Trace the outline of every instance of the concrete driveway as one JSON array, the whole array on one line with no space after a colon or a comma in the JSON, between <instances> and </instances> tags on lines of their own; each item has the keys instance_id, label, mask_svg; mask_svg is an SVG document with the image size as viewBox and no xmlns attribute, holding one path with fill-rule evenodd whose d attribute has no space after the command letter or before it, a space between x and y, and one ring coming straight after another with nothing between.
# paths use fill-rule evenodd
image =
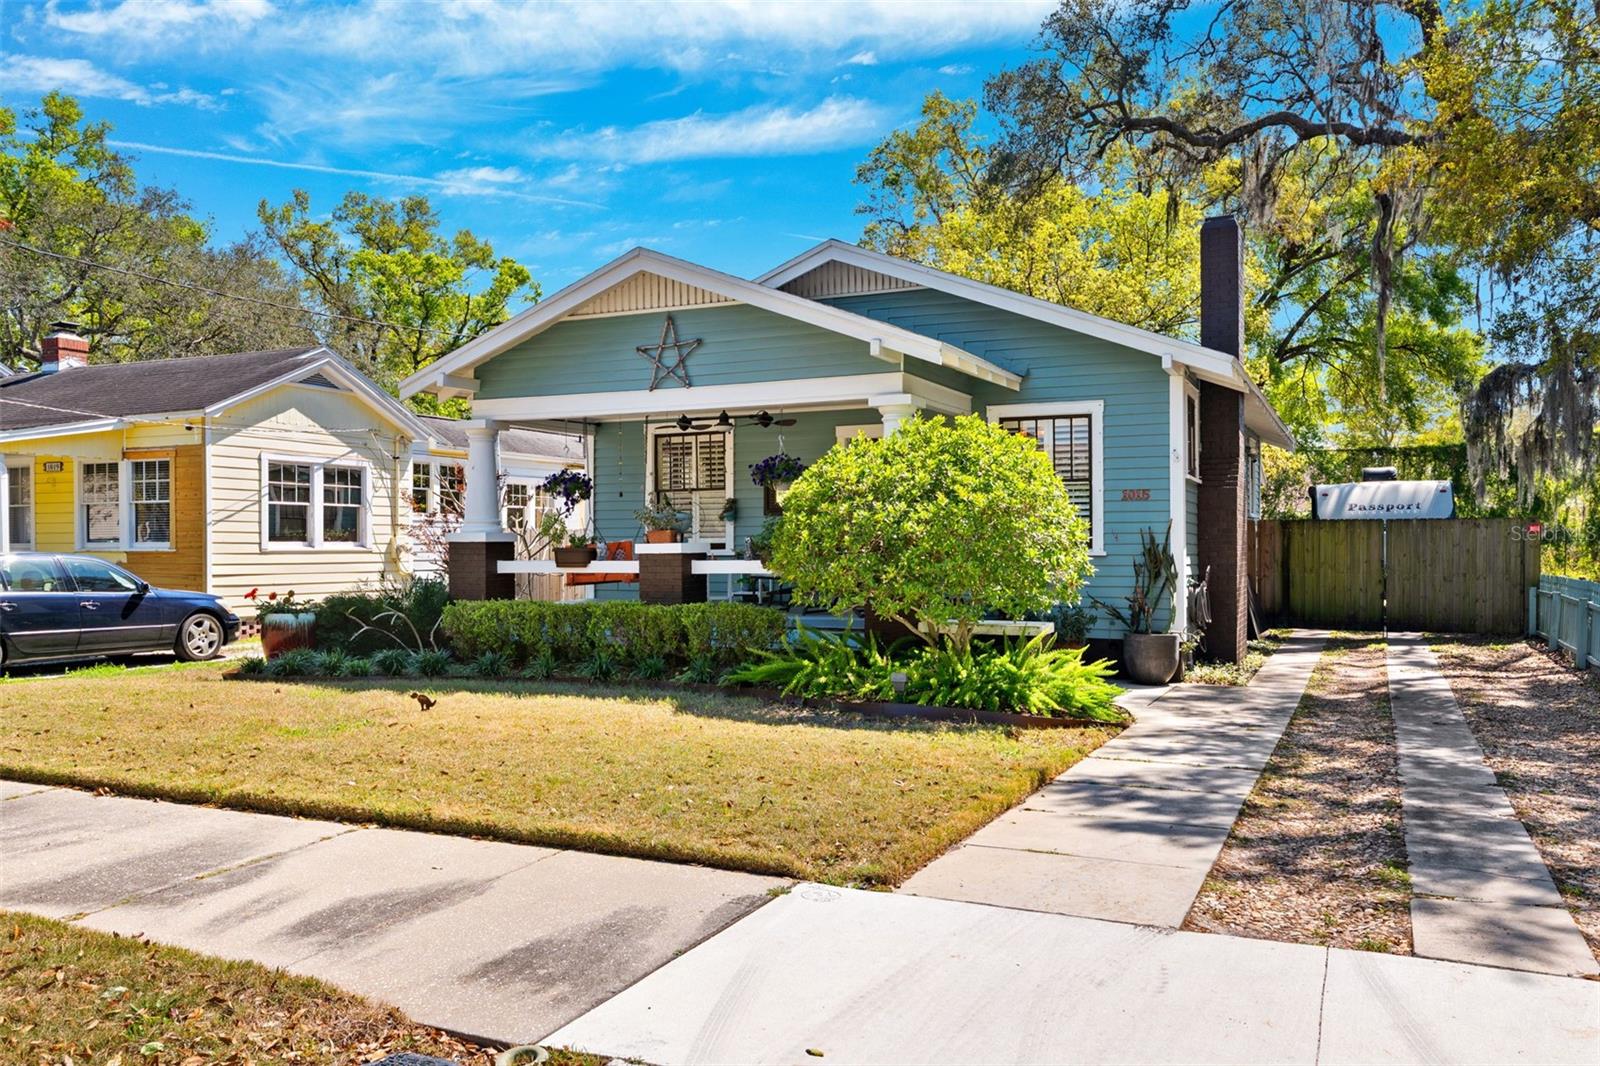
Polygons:
<instances>
[{"instance_id":1,"label":"concrete driveway","mask_svg":"<svg viewBox=\"0 0 1600 1066\"><path fill-rule=\"evenodd\" d=\"M520 1043L542 1037L763 904L782 880L683 865L113 797L0 781L0 907L22 910L307 974L396 1005L421 1022L497 1042Z\"/></svg>"}]
</instances>

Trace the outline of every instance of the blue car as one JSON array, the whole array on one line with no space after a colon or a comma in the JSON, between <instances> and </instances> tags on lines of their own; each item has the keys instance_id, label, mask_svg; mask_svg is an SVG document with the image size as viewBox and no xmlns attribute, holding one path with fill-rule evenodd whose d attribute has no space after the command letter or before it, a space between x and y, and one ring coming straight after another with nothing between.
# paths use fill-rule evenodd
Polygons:
<instances>
[{"instance_id":1,"label":"blue car","mask_svg":"<svg viewBox=\"0 0 1600 1066\"><path fill-rule=\"evenodd\" d=\"M170 651L184 661L212 659L238 635L239 619L216 597L201 593L156 588L125 570L96 557L21 551L0 557L0 668L24 662L99 657L151 651Z\"/></svg>"}]
</instances>

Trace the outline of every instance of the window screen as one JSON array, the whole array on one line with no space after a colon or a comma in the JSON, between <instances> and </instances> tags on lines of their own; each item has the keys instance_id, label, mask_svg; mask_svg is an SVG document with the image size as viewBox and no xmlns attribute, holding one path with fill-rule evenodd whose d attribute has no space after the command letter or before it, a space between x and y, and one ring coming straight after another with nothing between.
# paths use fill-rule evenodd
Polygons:
<instances>
[{"instance_id":1,"label":"window screen","mask_svg":"<svg viewBox=\"0 0 1600 1066\"><path fill-rule=\"evenodd\" d=\"M32 524L32 469L29 465L8 468L7 508L6 519L10 545L14 548L31 546L33 541Z\"/></svg>"},{"instance_id":2,"label":"window screen","mask_svg":"<svg viewBox=\"0 0 1600 1066\"><path fill-rule=\"evenodd\" d=\"M119 462L85 463L82 468L82 526L85 545L115 544L121 541Z\"/></svg>"},{"instance_id":3,"label":"window screen","mask_svg":"<svg viewBox=\"0 0 1600 1066\"><path fill-rule=\"evenodd\" d=\"M130 476L133 511L135 544L171 544L171 464L169 459L135 460L130 463Z\"/></svg>"},{"instance_id":4,"label":"window screen","mask_svg":"<svg viewBox=\"0 0 1600 1066\"><path fill-rule=\"evenodd\" d=\"M311 466L304 464L275 463L268 463L268 541L285 543L305 543L309 542L311 499Z\"/></svg>"},{"instance_id":5,"label":"window screen","mask_svg":"<svg viewBox=\"0 0 1600 1066\"><path fill-rule=\"evenodd\" d=\"M1093 538L1093 452L1092 415L1071 415L1054 417L1002 419L999 424L1004 428L1033 437L1051 458L1054 466L1080 516L1090 527L1090 537Z\"/></svg>"},{"instance_id":6,"label":"window screen","mask_svg":"<svg viewBox=\"0 0 1600 1066\"><path fill-rule=\"evenodd\" d=\"M364 504L363 469L355 467L328 466L323 472L322 538L324 543L358 543L361 539L362 513Z\"/></svg>"}]
</instances>

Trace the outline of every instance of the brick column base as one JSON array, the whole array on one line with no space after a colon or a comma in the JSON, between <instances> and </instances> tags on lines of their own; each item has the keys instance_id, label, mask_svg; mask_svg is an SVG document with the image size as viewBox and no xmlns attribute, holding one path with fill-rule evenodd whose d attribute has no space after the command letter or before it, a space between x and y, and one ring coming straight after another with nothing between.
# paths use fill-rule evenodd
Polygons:
<instances>
[{"instance_id":1,"label":"brick column base","mask_svg":"<svg viewBox=\"0 0 1600 1066\"><path fill-rule=\"evenodd\" d=\"M692 562L706 559L705 554L686 554L642 553L637 556L639 564L639 594L642 602L658 604L677 604L703 602L707 601L707 580L705 576L692 573Z\"/></svg>"},{"instance_id":2,"label":"brick column base","mask_svg":"<svg viewBox=\"0 0 1600 1066\"><path fill-rule=\"evenodd\" d=\"M501 540L450 541L448 547L448 586L451 600L515 599L515 575L498 573L499 561L514 559L515 543L512 539Z\"/></svg>"}]
</instances>

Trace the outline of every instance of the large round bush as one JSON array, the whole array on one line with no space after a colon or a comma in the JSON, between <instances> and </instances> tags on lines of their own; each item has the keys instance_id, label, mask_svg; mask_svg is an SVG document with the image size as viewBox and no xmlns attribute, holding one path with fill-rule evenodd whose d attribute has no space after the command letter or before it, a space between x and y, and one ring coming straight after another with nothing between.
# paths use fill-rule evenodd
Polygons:
<instances>
[{"instance_id":1,"label":"large round bush","mask_svg":"<svg viewBox=\"0 0 1600 1066\"><path fill-rule=\"evenodd\" d=\"M917 418L881 441L860 437L835 447L804 471L784 501L784 514L774 539L771 567L801 595L836 613L864 606L917 630L926 622L930 643L941 626L958 648L969 644L972 627L992 610L1014 618L1076 600L1089 574L1088 532L1049 461L1032 439L1000 429L974 415L950 420Z\"/></svg>"}]
</instances>

